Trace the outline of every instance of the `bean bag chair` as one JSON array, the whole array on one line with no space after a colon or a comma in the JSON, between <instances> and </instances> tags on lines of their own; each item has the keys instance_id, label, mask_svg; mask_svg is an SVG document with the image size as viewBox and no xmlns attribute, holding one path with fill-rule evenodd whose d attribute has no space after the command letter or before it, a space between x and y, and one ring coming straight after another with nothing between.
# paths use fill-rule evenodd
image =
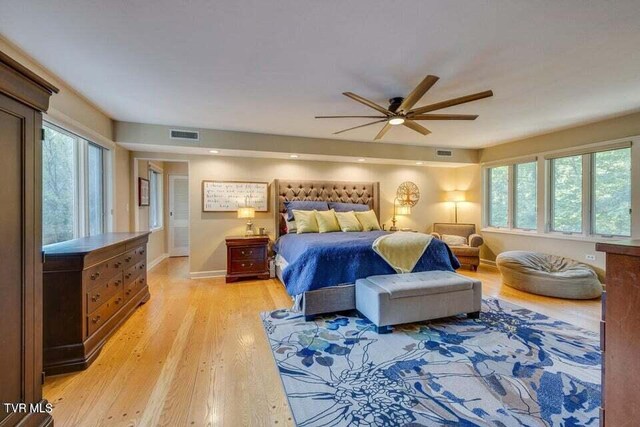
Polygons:
<instances>
[{"instance_id":1,"label":"bean bag chair","mask_svg":"<svg viewBox=\"0 0 640 427\"><path fill-rule=\"evenodd\" d=\"M601 296L603 288L594 269L586 264L580 263L572 259L548 254L524 251L510 251L499 254L495 262L502 276L503 283L508 286L519 290L535 294L566 299L593 299Z\"/></svg>"}]
</instances>

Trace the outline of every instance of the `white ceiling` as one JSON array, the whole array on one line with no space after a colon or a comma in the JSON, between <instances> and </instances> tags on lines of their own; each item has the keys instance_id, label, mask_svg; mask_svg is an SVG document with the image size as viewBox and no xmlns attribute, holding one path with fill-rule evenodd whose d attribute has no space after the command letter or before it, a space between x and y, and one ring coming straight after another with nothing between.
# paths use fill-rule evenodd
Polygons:
<instances>
[{"instance_id":1,"label":"white ceiling","mask_svg":"<svg viewBox=\"0 0 640 427\"><path fill-rule=\"evenodd\" d=\"M376 112L341 95L342 91L352 91L386 106L386 98L405 95L428 73L442 77L418 106L492 88L495 97L437 112L481 114L475 122L424 122L433 133L424 137L401 126L390 130L383 142L456 147L482 147L638 110L640 106L640 0L457 1L391 0L248 0L226 1L196 0L60 0L54 1L0 0L0 32L117 120L327 138L334 131L366 122L356 119L314 120L314 114L368 114ZM370 141L380 128L380 124L340 135L344 139Z\"/></svg>"}]
</instances>

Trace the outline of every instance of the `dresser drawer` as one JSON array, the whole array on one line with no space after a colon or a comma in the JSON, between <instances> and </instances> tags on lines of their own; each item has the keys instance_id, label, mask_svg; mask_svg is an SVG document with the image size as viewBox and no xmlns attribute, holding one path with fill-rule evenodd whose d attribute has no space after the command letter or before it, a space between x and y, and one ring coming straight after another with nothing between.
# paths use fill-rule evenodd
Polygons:
<instances>
[{"instance_id":1,"label":"dresser drawer","mask_svg":"<svg viewBox=\"0 0 640 427\"><path fill-rule=\"evenodd\" d=\"M120 272L120 268L114 268L115 263L110 261L105 261L89 268L83 271L83 281L87 284L87 288L90 289L103 285L113 278L116 274Z\"/></svg>"},{"instance_id":2,"label":"dresser drawer","mask_svg":"<svg viewBox=\"0 0 640 427\"><path fill-rule=\"evenodd\" d=\"M136 249L133 249L126 252L126 253L122 255L123 267L125 270L134 265L138 262L137 258Z\"/></svg>"},{"instance_id":3,"label":"dresser drawer","mask_svg":"<svg viewBox=\"0 0 640 427\"><path fill-rule=\"evenodd\" d=\"M230 264L230 273L235 274L249 273L258 272L264 272L266 269L266 264L264 259L255 260L251 259L247 260L232 260Z\"/></svg>"},{"instance_id":4,"label":"dresser drawer","mask_svg":"<svg viewBox=\"0 0 640 427\"><path fill-rule=\"evenodd\" d=\"M125 291L125 301L127 301L132 297L136 295L140 290L146 286L146 274L143 274L126 286Z\"/></svg>"},{"instance_id":5,"label":"dresser drawer","mask_svg":"<svg viewBox=\"0 0 640 427\"><path fill-rule=\"evenodd\" d=\"M113 296L108 301L103 304L94 312L86 317L87 321L87 334L92 335L120 309L124 303L123 291L121 290Z\"/></svg>"},{"instance_id":6,"label":"dresser drawer","mask_svg":"<svg viewBox=\"0 0 640 427\"><path fill-rule=\"evenodd\" d=\"M138 263L130 267L124 271L124 282L125 286L128 285L137 279L140 274L146 272L146 261L139 261Z\"/></svg>"},{"instance_id":7,"label":"dresser drawer","mask_svg":"<svg viewBox=\"0 0 640 427\"><path fill-rule=\"evenodd\" d=\"M123 288L123 273L120 272L108 281L91 288L86 295L87 297L86 312L91 313L108 300L119 291L121 292Z\"/></svg>"},{"instance_id":8,"label":"dresser drawer","mask_svg":"<svg viewBox=\"0 0 640 427\"><path fill-rule=\"evenodd\" d=\"M266 247L256 246L247 246L249 247L244 247L230 248L230 255L232 260L261 260L265 258L266 252Z\"/></svg>"},{"instance_id":9,"label":"dresser drawer","mask_svg":"<svg viewBox=\"0 0 640 427\"><path fill-rule=\"evenodd\" d=\"M136 262L142 261L146 261L146 246L141 246L135 249L134 250L134 258Z\"/></svg>"}]
</instances>

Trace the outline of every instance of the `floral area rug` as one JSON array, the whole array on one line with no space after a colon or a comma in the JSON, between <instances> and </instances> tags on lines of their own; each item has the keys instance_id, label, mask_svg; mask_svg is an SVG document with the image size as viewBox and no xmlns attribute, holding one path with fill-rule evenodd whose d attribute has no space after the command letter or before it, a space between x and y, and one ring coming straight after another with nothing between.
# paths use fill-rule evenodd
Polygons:
<instances>
[{"instance_id":1,"label":"floral area rug","mask_svg":"<svg viewBox=\"0 0 640 427\"><path fill-rule=\"evenodd\" d=\"M297 426L599 426L601 352L596 334L497 299L483 300L481 319L471 320L463 316L395 327L393 333L381 335L375 333L370 322L355 313L322 317L307 323L300 313L282 310L262 314L263 323Z\"/></svg>"}]
</instances>

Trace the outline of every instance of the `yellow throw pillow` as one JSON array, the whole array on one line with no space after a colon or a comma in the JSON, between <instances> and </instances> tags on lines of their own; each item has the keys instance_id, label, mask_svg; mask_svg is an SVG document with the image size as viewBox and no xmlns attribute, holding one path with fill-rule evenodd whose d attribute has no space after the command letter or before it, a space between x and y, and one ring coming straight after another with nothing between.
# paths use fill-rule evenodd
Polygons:
<instances>
[{"instance_id":1,"label":"yellow throw pillow","mask_svg":"<svg viewBox=\"0 0 640 427\"><path fill-rule=\"evenodd\" d=\"M340 228L343 232L353 232L362 231L362 226L355 215L353 211L348 212L335 212L335 215L339 224Z\"/></svg>"},{"instance_id":2,"label":"yellow throw pillow","mask_svg":"<svg viewBox=\"0 0 640 427\"><path fill-rule=\"evenodd\" d=\"M378 220L373 210L369 210L362 212L355 212L355 216L361 224L364 231L368 231L381 230Z\"/></svg>"},{"instance_id":3,"label":"yellow throw pillow","mask_svg":"<svg viewBox=\"0 0 640 427\"><path fill-rule=\"evenodd\" d=\"M296 224L296 234L307 233L317 233L319 230L318 225L314 211L293 210L294 219Z\"/></svg>"},{"instance_id":4,"label":"yellow throw pillow","mask_svg":"<svg viewBox=\"0 0 640 427\"><path fill-rule=\"evenodd\" d=\"M335 211L332 209L328 211L315 211L314 210L318 227L320 233L333 232L337 232L342 231L335 215Z\"/></svg>"}]
</instances>

